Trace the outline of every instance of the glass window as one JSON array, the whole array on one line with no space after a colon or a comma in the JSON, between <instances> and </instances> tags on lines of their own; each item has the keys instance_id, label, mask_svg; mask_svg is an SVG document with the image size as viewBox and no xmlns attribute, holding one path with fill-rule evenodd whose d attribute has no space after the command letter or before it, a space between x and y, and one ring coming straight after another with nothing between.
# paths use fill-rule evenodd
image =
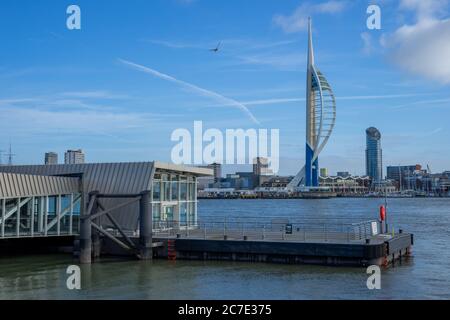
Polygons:
<instances>
[{"instance_id":1,"label":"glass window","mask_svg":"<svg viewBox=\"0 0 450 320\"><path fill-rule=\"evenodd\" d=\"M171 200L173 201L177 201L178 199L178 182L176 181L172 181L174 182L171 182L172 187L171 196Z\"/></svg>"},{"instance_id":2,"label":"glass window","mask_svg":"<svg viewBox=\"0 0 450 320\"><path fill-rule=\"evenodd\" d=\"M166 221L173 221L174 206L166 206L164 207L163 208L163 219Z\"/></svg>"},{"instance_id":3,"label":"glass window","mask_svg":"<svg viewBox=\"0 0 450 320\"><path fill-rule=\"evenodd\" d=\"M70 230L70 222L71 202L71 196L69 195L65 195L61 197L61 207L62 211L61 212L63 216L60 223L60 232L68 234Z\"/></svg>"},{"instance_id":4,"label":"glass window","mask_svg":"<svg viewBox=\"0 0 450 320\"><path fill-rule=\"evenodd\" d=\"M154 181L153 184L153 201L160 201L161 199L161 182L159 181Z\"/></svg>"},{"instance_id":5,"label":"glass window","mask_svg":"<svg viewBox=\"0 0 450 320\"><path fill-rule=\"evenodd\" d=\"M195 218L196 218L195 207L195 203L193 202L189 202L188 205L188 217L189 225L194 225L196 223Z\"/></svg>"},{"instance_id":6,"label":"glass window","mask_svg":"<svg viewBox=\"0 0 450 320\"><path fill-rule=\"evenodd\" d=\"M180 188L180 201L185 201L187 200L188 186L187 182L179 182L181 183Z\"/></svg>"},{"instance_id":7,"label":"glass window","mask_svg":"<svg viewBox=\"0 0 450 320\"><path fill-rule=\"evenodd\" d=\"M180 225L182 226L186 226L187 222L187 203L183 202L182 202L180 204Z\"/></svg>"},{"instance_id":8,"label":"glass window","mask_svg":"<svg viewBox=\"0 0 450 320\"><path fill-rule=\"evenodd\" d=\"M189 183L189 196L188 200L190 201L194 201L195 199L195 191L196 193L195 187L195 183Z\"/></svg>"},{"instance_id":9,"label":"glass window","mask_svg":"<svg viewBox=\"0 0 450 320\"><path fill-rule=\"evenodd\" d=\"M31 234L31 224L32 204L31 199L27 199L29 200L23 200L27 202L25 202L20 209L20 235L27 235Z\"/></svg>"},{"instance_id":10,"label":"glass window","mask_svg":"<svg viewBox=\"0 0 450 320\"><path fill-rule=\"evenodd\" d=\"M164 195L163 200L166 201L170 201L170 182L163 182Z\"/></svg>"},{"instance_id":11,"label":"glass window","mask_svg":"<svg viewBox=\"0 0 450 320\"><path fill-rule=\"evenodd\" d=\"M4 223L5 225L5 236L9 236L16 235L17 217L17 213L16 211L13 215L6 219ZM19 199L15 198L17 199L7 199L6 202L6 212L10 212L10 211L15 209L19 200Z\"/></svg>"},{"instance_id":12,"label":"glass window","mask_svg":"<svg viewBox=\"0 0 450 320\"><path fill-rule=\"evenodd\" d=\"M153 220L156 222L160 221L161 217L160 210L160 205L158 204L153 204L152 210L153 212Z\"/></svg>"},{"instance_id":13,"label":"glass window","mask_svg":"<svg viewBox=\"0 0 450 320\"><path fill-rule=\"evenodd\" d=\"M55 220L57 213L57 205L58 197L54 196L50 196L49 198L48 196L48 208L47 223L47 227L48 229L47 234L56 234L57 232L57 222L53 220Z\"/></svg>"}]
</instances>

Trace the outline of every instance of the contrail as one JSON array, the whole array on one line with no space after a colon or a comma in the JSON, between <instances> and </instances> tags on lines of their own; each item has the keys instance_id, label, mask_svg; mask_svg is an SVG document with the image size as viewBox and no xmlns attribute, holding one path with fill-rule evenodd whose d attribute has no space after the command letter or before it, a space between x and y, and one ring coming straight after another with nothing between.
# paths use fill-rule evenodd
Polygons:
<instances>
[{"instance_id":1,"label":"contrail","mask_svg":"<svg viewBox=\"0 0 450 320\"><path fill-rule=\"evenodd\" d=\"M225 97L215 92L201 88L192 84L177 79L171 76L162 73L150 68L122 59L117 59L122 63L135 69L152 75L162 79L168 81L175 83L181 86L192 90L205 97L208 97L216 100L221 104L232 106L238 108L242 111L256 124L260 125L260 123L254 116L247 107L243 104L230 98Z\"/></svg>"}]
</instances>

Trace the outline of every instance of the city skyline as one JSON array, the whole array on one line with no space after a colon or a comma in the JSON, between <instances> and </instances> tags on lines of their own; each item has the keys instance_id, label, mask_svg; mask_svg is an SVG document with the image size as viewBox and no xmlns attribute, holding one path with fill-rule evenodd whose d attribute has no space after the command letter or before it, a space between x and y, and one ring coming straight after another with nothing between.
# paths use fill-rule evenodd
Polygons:
<instances>
[{"instance_id":1,"label":"city skyline","mask_svg":"<svg viewBox=\"0 0 450 320\"><path fill-rule=\"evenodd\" d=\"M450 149L444 147L450 136L448 123L450 100L448 93L450 66L443 58L450 50L439 38L450 34L449 5L444 2L436 9L410 1L378 1L382 11L382 29L376 32L366 28L368 2L328 1L315 2L295 1L239 2L240 10L235 10L237 2L210 3L201 1L138 1L128 4L129 16L124 16L120 1L113 3L78 1L83 17L82 31L70 31L65 28L65 3L43 6L37 3L27 3L28 11L11 1L5 1L0 17L2 27L0 33L4 48L0 54L0 83L3 89L0 99L4 125L0 129L5 147L11 139L17 164L38 164L49 149L61 154L71 146L82 148L89 156L90 162L141 161L155 158L170 162L170 133L177 128L191 127L194 120L203 120L206 125L215 128L259 128L240 110L148 74L140 73L122 62L126 60L220 94L244 105L264 128L280 128L280 175L295 175L304 162L304 124L306 48L307 36L305 20L309 14L314 20L317 56L334 90L339 108L335 131L321 156L320 167L328 168L330 172L345 171L361 175L365 172L365 129L374 125L383 133L383 165L430 164L436 172L449 170ZM415 52L418 44L439 49L437 53ZM209 52L220 40L222 44L218 54ZM435 35L438 40L426 42L429 34ZM418 36L405 37L407 30ZM230 18L237 22L230 27ZM258 5L258 15L252 11Z\"/></svg>"}]
</instances>

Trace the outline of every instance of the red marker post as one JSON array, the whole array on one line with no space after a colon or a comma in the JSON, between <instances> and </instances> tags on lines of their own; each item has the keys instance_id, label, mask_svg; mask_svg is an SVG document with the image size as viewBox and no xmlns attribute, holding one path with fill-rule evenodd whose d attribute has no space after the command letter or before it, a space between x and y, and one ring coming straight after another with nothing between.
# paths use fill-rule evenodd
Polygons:
<instances>
[{"instance_id":1,"label":"red marker post","mask_svg":"<svg viewBox=\"0 0 450 320\"><path fill-rule=\"evenodd\" d=\"M387 228L386 231L383 231L383 222L387 221L386 220L386 208L383 204L381 207L380 205L380 216L382 233L387 232Z\"/></svg>"}]
</instances>

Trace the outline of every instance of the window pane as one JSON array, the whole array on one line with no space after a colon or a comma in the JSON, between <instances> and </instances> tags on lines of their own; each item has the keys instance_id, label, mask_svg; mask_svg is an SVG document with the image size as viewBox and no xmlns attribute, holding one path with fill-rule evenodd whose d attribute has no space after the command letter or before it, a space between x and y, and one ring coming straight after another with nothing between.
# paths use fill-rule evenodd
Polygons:
<instances>
[{"instance_id":1,"label":"window pane","mask_svg":"<svg viewBox=\"0 0 450 320\"><path fill-rule=\"evenodd\" d=\"M5 220L5 236L11 236L16 235L17 217L17 212L14 213L14 214ZM18 199L7 199L6 202L6 212L11 212L9 211L14 210L17 206Z\"/></svg>"},{"instance_id":2,"label":"window pane","mask_svg":"<svg viewBox=\"0 0 450 320\"><path fill-rule=\"evenodd\" d=\"M165 201L170 201L170 182L163 182L163 189L162 200Z\"/></svg>"},{"instance_id":3,"label":"window pane","mask_svg":"<svg viewBox=\"0 0 450 320\"><path fill-rule=\"evenodd\" d=\"M180 225L182 226L186 226L187 220L187 203L183 202L181 202L180 205Z\"/></svg>"},{"instance_id":4,"label":"window pane","mask_svg":"<svg viewBox=\"0 0 450 320\"><path fill-rule=\"evenodd\" d=\"M180 195L180 200L182 201L186 201L187 199L187 193L188 189L187 191L188 186L186 182L182 182L180 188L181 188Z\"/></svg>"},{"instance_id":5,"label":"window pane","mask_svg":"<svg viewBox=\"0 0 450 320\"><path fill-rule=\"evenodd\" d=\"M152 211L153 209L153 219L156 223L157 222L161 219L160 210L160 205L158 204L153 204Z\"/></svg>"},{"instance_id":6,"label":"window pane","mask_svg":"<svg viewBox=\"0 0 450 320\"><path fill-rule=\"evenodd\" d=\"M154 181L153 186L153 201L160 201L161 199L161 182L159 181Z\"/></svg>"},{"instance_id":7,"label":"window pane","mask_svg":"<svg viewBox=\"0 0 450 320\"><path fill-rule=\"evenodd\" d=\"M178 200L178 182L173 182L171 183L172 185L172 195L171 200L174 201Z\"/></svg>"},{"instance_id":8,"label":"window pane","mask_svg":"<svg viewBox=\"0 0 450 320\"><path fill-rule=\"evenodd\" d=\"M187 200L192 201L196 200L195 199L195 192L196 192L195 188L195 184L193 183L189 183L189 199Z\"/></svg>"}]
</instances>

